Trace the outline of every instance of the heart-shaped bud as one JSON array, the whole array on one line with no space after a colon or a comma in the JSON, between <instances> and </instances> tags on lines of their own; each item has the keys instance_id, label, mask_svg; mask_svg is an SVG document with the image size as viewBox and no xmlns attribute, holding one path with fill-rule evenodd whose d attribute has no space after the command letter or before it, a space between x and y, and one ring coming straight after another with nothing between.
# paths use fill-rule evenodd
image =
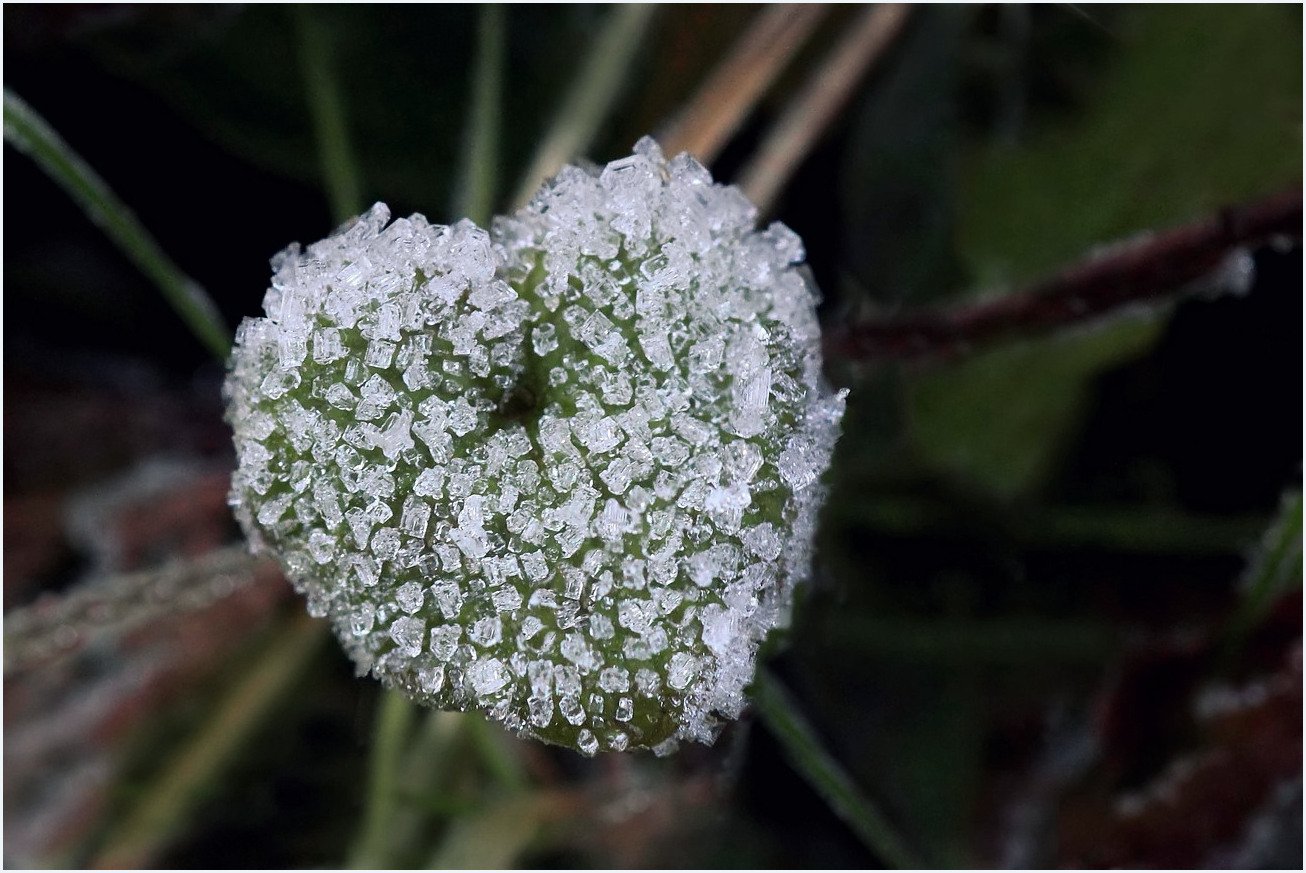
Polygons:
<instances>
[{"instance_id":1,"label":"heart-shaped bud","mask_svg":"<svg viewBox=\"0 0 1306 873\"><path fill-rule=\"evenodd\" d=\"M418 215L392 222L381 204L329 239L279 254L263 317L241 325L226 387L239 460L230 500L253 545L272 549L314 614L327 616L362 671L431 706L482 710L516 731L580 750L673 749L680 738L711 742L723 719L739 715L761 640L788 621L795 586L808 572L815 517L844 402L822 384L815 293L800 268L802 242L782 224L754 232L755 210L735 188L720 186L687 154L666 163L653 140L644 139L631 156L597 171L568 166L520 213L496 220L491 234L469 223L434 227Z\"/></svg>"}]
</instances>

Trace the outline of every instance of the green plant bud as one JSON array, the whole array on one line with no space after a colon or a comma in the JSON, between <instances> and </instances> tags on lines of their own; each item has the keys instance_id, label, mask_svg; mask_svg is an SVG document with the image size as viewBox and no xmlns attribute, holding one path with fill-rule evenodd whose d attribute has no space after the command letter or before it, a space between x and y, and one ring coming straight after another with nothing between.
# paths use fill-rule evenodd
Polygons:
<instances>
[{"instance_id":1,"label":"green plant bud","mask_svg":"<svg viewBox=\"0 0 1306 873\"><path fill-rule=\"evenodd\" d=\"M808 573L815 518L844 400L823 386L815 293L801 268L802 242L782 224L754 231L755 210L735 188L720 186L687 154L666 162L654 141L645 138L630 156L599 170L567 167L527 207L485 231L466 221L444 228L417 216L393 221L382 204L326 240L277 255L263 319L246 319L238 333L226 389L239 459L230 501L254 548L270 548L316 615L327 616L357 666L426 705L484 712L520 733L580 750L673 749L682 738L706 742L743 707L760 641L789 620L794 588Z\"/></svg>"}]
</instances>

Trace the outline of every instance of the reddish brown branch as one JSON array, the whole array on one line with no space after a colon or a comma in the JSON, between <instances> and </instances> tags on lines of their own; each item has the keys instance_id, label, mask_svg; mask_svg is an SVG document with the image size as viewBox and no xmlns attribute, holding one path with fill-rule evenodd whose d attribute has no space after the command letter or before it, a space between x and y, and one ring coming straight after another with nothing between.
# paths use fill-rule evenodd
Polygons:
<instances>
[{"instance_id":1,"label":"reddish brown branch","mask_svg":"<svg viewBox=\"0 0 1306 873\"><path fill-rule=\"evenodd\" d=\"M1190 290L1201 279L1216 272L1235 252L1280 238L1302 239L1302 194L1300 186L1261 201L1230 208L1197 222L1114 245L1023 291L975 304L887 315L831 332L826 356L868 362L880 360L947 357L1005 337L1043 332L1073 323L1081 323L1135 304L1165 300Z\"/></svg>"}]
</instances>

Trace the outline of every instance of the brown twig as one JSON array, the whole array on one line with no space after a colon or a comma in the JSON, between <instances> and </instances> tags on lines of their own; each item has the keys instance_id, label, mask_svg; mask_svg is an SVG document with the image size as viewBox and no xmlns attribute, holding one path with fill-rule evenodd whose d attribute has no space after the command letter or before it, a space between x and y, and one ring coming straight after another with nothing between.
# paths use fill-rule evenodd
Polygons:
<instances>
[{"instance_id":1,"label":"brown twig","mask_svg":"<svg viewBox=\"0 0 1306 873\"><path fill-rule=\"evenodd\" d=\"M739 177L739 186L763 215L768 212L775 198L836 116L867 71L892 43L910 13L909 7L901 4L880 4L869 9L856 20L835 51L810 78L781 116Z\"/></svg>"},{"instance_id":2,"label":"brown twig","mask_svg":"<svg viewBox=\"0 0 1306 873\"><path fill-rule=\"evenodd\" d=\"M827 356L864 362L927 357L947 357L1004 337L1041 332L1086 321L1141 303L1164 301L1200 287L1199 281L1230 263L1228 259L1254 246L1280 238L1302 239L1302 192L1299 186L1260 201L1229 208L1201 220L1160 233L1150 234L1114 245L1021 292L973 304L883 316L829 333Z\"/></svg>"},{"instance_id":3,"label":"brown twig","mask_svg":"<svg viewBox=\"0 0 1306 873\"><path fill-rule=\"evenodd\" d=\"M733 46L729 55L715 70L660 139L667 155L687 151L709 166L737 130L757 102L805 42L828 11L824 4L782 4L765 9Z\"/></svg>"}]
</instances>

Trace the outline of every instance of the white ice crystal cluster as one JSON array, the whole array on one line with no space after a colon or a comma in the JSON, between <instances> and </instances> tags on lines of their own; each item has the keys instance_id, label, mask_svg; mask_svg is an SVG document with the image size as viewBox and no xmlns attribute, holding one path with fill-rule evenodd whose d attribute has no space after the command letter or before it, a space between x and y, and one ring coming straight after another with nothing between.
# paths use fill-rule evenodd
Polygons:
<instances>
[{"instance_id":1,"label":"white ice crystal cluster","mask_svg":"<svg viewBox=\"0 0 1306 873\"><path fill-rule=\"evenodd\" d=\"M481 710L521 733L580 750L673 749L682 738L711 742L722 721L739 715L761 640L788 621L795 587L808 573L815 517L844 402L822 384L815 292L800 269L802 242L782 224L754 231L755 210L735 188L715 185L706 170L686 154L666 162L654 141L645 138L631 156L596 170L568 166L527 207L485 231L468 222L436 227L418 215L391 221L382 203L332 237L278 254L263 317L243 322L226 387L239 460L230 500L254 547L271 547L314 614L328 617L359 668L435 707Z\"/></svg>"}]
</instances>

